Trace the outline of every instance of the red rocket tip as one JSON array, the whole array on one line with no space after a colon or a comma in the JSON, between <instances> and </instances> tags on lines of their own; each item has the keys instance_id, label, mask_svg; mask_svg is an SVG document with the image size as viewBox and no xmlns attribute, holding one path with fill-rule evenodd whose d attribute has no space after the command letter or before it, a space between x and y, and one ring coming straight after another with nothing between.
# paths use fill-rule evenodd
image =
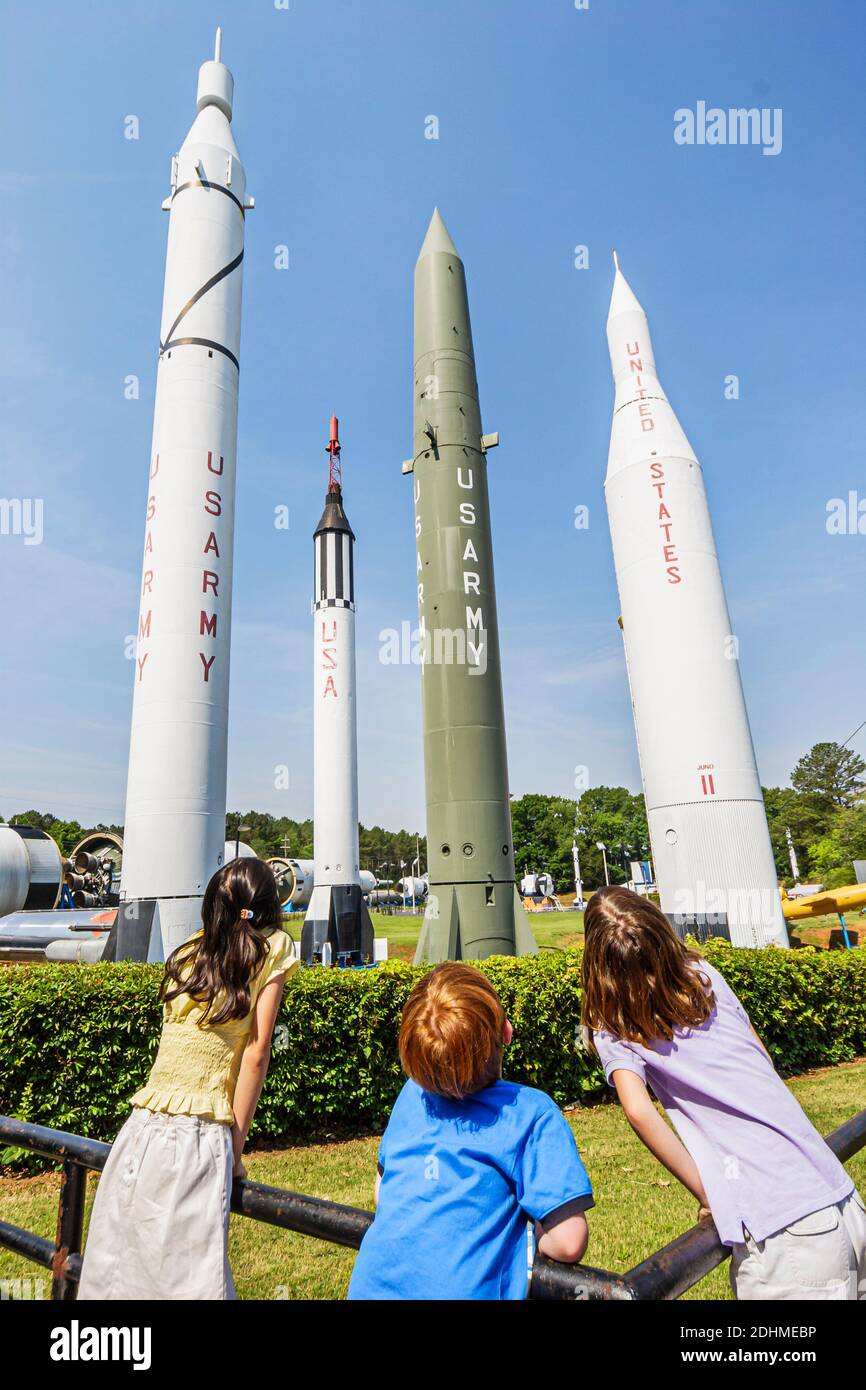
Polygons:
<instances>
[{"instance_id":1,"label":"red rocket tip","mask_svg":"<svg viewBox=\"0 0 866 1390\"><path fill-rule=\"evenodd\" d=\"M330 423L330 437L325 449L329 456L329 492L341 491L342 481L342 474L340 457L341 451L338 429L338 416L332 415Z\"/></svg>"}]
</instances>

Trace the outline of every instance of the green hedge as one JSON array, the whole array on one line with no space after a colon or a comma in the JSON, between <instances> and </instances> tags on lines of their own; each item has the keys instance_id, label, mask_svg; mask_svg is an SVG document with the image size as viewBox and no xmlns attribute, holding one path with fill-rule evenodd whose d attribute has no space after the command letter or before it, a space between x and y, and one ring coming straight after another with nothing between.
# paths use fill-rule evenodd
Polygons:
<instances>
[{"instance_id":1,"label":"green hedge","mask_svg":"<svg viewBox=\"0 0 866 1390\"><path fill-rule=\"evenodd\" d=\"M160 967L134 964L62 965L38 964L0 969L0 1114L110 1140L127 1114L129 1097L145 1080L158 1043ZM290 979L278 1025L271 1067L252 1132L261 1138L322 1135L382 1127L402 1082L396 1043L401 1008L423 970L392 961L371 971L302 970ZM784 1075L849 1059L866 1052L866 947L847 952L738 950L714 940L704 950L738 994ZM580 951L555 951L524 959L496 958L483 963L514 1024L514 1041L506 1053L505 1076L548 1091L558 1103L591 1102L606 1093L598 1059L579 1048ZM0 1160L10 1162L19 1155L0 1151Z\"/></svg>"}]
</instances>

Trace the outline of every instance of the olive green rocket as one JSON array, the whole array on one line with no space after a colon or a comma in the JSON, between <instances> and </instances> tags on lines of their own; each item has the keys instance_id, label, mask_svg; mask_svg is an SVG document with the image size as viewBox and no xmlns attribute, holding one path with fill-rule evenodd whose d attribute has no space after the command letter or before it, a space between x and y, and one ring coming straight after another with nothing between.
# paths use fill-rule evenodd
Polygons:
<instances>
[{"instance_id":1,"label":"olive green rocket","mask_svg":"<svg viewBox=\"0 0 866 1390\"><path fill-rule=\"evenodd\" d=\"M515 882L506 745L485 452L499 440L482 432L464 267L437 209L433 214L415 269L414 384L414 455L402 468L413 475L417 588L421 637L429 892L416 962L530 953L537 949Z\"/></svg>"}]
</instances>

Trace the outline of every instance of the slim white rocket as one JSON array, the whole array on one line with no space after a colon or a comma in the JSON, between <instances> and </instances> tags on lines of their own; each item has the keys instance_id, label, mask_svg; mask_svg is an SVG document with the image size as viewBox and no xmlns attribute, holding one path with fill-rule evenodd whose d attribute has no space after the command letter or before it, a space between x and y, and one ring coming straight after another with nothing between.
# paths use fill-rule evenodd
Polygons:
<instances>
[{"instance_id":1,"label":"slim white rocket","mask_svg":"<svg viewBox=\"0 0 866 1390\"><path fill-rule=\"evenodd\" d=\"M343 507L338 420L332 416L329 442L326 448L330 458L329 481L324 510L314 535L314 884L302 934L301 955L306 962L321 960L323 943L330 942L332 962L352 963L373 958L373 929L360 884L359 849L355 640L354 537Z\"/></svg>"},{"instance_id":2,"label":"slim white rocket","mask_svg":"<svg viewBox=\"0 0 866 1390\"><path fill-rule=\"evenodd\" d=\"M170 195L162 205L170 214L147 505L125 821L121 900L158 899L163 948L166 954L198 927L203 888L224 860L227 740L242 272L245 210L254 205L245 199L245 174L231 130L233 76L220 60L220 30L213 59L199 70L196 118L172 166Z\"/></svg>"},{"instance_id":3,"label":"slim white rocket","mask_svg":"<svg viewBox=\"0 0 866 1390\"><path fill-rule=\"evenodd\" d=\"M700 936L727 933L737 946L788 945L777 877L729 615L715 545L701 467L659 383L646 315L622 274L615 256L616 273L606 329L616 393L605 491L621 607L623 634L652 848L662 907L680 929Z\"/></svg>"}]
</instances>

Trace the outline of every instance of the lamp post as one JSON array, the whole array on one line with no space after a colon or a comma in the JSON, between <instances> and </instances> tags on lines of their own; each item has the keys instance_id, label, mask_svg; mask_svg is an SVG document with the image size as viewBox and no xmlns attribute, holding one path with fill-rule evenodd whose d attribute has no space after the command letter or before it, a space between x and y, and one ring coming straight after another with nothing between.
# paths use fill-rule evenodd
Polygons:
<instances>
[{"instance_id":1,"label":"lamp post","mask_svg":"<svg viewBox=\"0 0 866 1390\"><path fill-rule=\"evenodd\" d=\"M416 837L416 857L412 862L410 869L412 877L412 906L413 914L416 914L416 895L415 884L416 878L420 880L420 855L418 843Z\"/></svg>"},{"instance_id":2,"label":"lamp post","mask_svg":"<svg viewBox=\"0 0 866 1390\"><path fill-rule=\"evenodd\" d=\"M406 895L405 890L406 873L405 875L406 862L401 859L399 862L401 889L401 895L403 899L403 906L405 906L405 899ZM413 901L413 911L414 909L414 884L412 893Z\"/></svg>"},{"instance_id":3,"label":"lamp post","mask_svg":"<svg viewBox=\"0 0 866 1390\"><path fill-rule=\"evenodd\" d=\"M390 869L393 866L390 861L387 862L379 863L377 872ZM389 898L393 888L393 882L389 880L389 890L388 888ZM392 905L386 903L386 907Z\"/></svg>"},{"instance_id":4,"label":"lamp post","mask_svg":"<svg viewBox=\"0 0 866 1390\"><path fill-rule=\"evenodd\" d=\"M235 830L235 858L239 858L239 846L241 833L247 834L251 832L251 827L241 823L242 818L238 815Z\"/></svg>"},{"instance_id":5,"label":"lamp post","mask_svg":"<svg viewBox=\"0 0 866 1390\"><path fill-rule=\"evenodd\" d=\"M631 850L621 841L619 845L621 866L625 875L627 884L630 878L630 858Z\"/></svg>"},{"instance_id":6,"label":"lamp post","mask_svg":"<svg viewBox=\"0 0 866 1390\"><path fill-rule=\"evenodd\" d=\"M579 852L576 838L573 840L572 853L574 869L575 893L575 908L578 909L583 903L583 890Z\"/></svg>"},{"instance_id":7,"label":"lamp post","mask_svg":"<svg viewBox=\"0 0 866 1390\"><path fill-rule=\"evenodd\" d=\"M602 852L604 869L605 883L607 887L610 884L607 857L607 848L605 844L601 842L597 842L596 847Z\"/></svg>"}]
</instances>

